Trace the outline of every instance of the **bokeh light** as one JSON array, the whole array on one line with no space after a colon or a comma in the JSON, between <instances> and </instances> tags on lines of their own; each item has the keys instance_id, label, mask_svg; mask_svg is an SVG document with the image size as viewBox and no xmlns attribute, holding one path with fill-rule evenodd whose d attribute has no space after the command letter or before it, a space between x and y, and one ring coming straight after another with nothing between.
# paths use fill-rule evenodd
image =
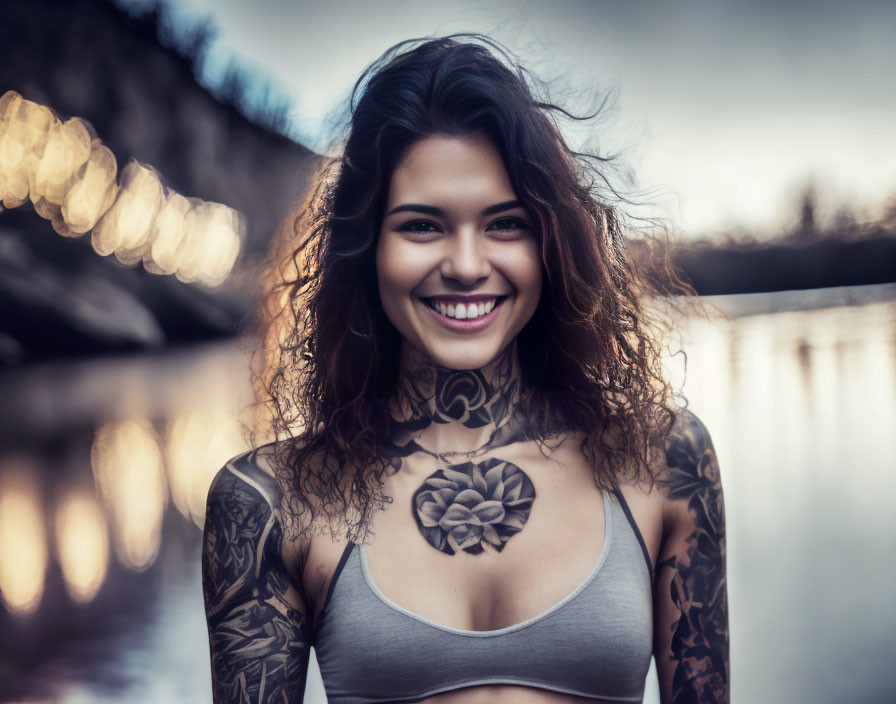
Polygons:
<instances>
[{"instance_id":1,"label":"bokeh light","mask_svg":"<svg viewBox=\"0 0 896 704\"><path fill-rule=\"evenodd\" d=\"M0 593L7 608L13 612L26 613L33 612L38 606L43 595L48 558L45 522L41 492L36 479L38 473L26 459L10 458L0 462Z\"/></svg>"},{"instance_id":2,"label":"bokeh light","mask_svg":"<svg viewBox=\"0 0 896 704\"><path fill-rule=\"evenodd\" d=\"M69 596L76 602L88 602L96 595L106 576L109 558L109 542L107 522L102 509L93 492L83 489L75 489L66 493L56 510L55 523L56 552Z\"/></svg>"},{"instance_id":3,"label":"bokeh light","mask_svg":"<svg viewBox=\"0 0 896 704\"><path fill-rule=\"evenodd\" d=\"M34 181L30 190L30 197L36 211L46 219L58 218L66 195L81 167L90 157L92 145L91 130L86 122L77 118L73 118L63 123L57 123L51 126L47 142L37 168Z\"/></svg>"},{"instance_id":4,"label":"bokeh light","mask_svg":"<svg viewBox=\"0 0 896 704\"><path fill-rule=\"evenodd\" d=\"M163 513L167 503L167 490L162 451L156 434L150 423L141 419L107 423L97 431L91 452L91 463L96 481L111 517L114 550L122 564L136 570L144 569L153 563L158 554Z\"/></svg>"},{"instance_id":5,"label":"bokeh light","mask_svg":"<svg viewBox=\"0 0 896 704\"><path fill-rule=\"evenodd\" d=\"M74 238L92 231L91 244L99 255L113 255L128 267L142 262L147 270L156 274L175 274L181 281L217 287L227 279L237 258L247 227L245 216L226 205L183 196L165 187L160 176L152 167L131 159L118 175L118 165L113 153L99 141L89 123L75 116L63 123L49 108L25 99L14 91L7 91L0 99L0 209L17 208L30 199L37 214L50 222L57 234Z\"/></svg>"},{"instance_id":6,"label":"bokeh light","mask_svg":"<svg viewBox=\"0 0 896 704\"><path fill-rule=\"evenodd\" d=\"M242 437L241 427L235 415L226 408L191 411L178 416L169 423L165 436L166 456L172 500L182 515L201 526L204 520L206 498L212 479L225 462L249 448Z\"/></svg>"},{"instance_id":7,"label":"bokeh light","mask_svg":"<svg viewBox=\"0 0 896 704\"><path fill-rule=\"evenodd\" d=\"M94 139L88 160L79 168L74 181L64 199L61 210L61 223L53 222L57 232L65 236L80 236L90 231L115 200L118 191L117 176L117 163L111 151Z\"/></svg>"},{"instance_id":8,"label":"bokeh light","mask_svg":"<svg viewBox=\"0 0 896 704\"><path fill-rule=\"evenodd\" d=\"M0 172L4 173L3 188L3 205L7 208L14 208L23 204L28 198L30 190L35 178L37 167L48 139L50 128L59 121L48 108L24 99L16 93L7 92L0 100L0 119L2 123L0 130Z\"/></svg>"},{"instance_id":9,"label":"bokeh light","mask_svg":"<svg viewBox=\"0 0 896 704\"><path fill-rule=\"evenodd\" d=\"M162 204L163 192L161 181L155 171L140 164L135 160L131 160L121 172L119 189L115 201L98 222L92 233L92 244L96 252L104 256L114 253L119 260L126 264L132 264L142 259L142 249L146 247L153 227L153 222Z\"/></svg>"},{"instance_id":10,"label":"bokeh light","mask_svg":"<svg viewBox=\"0 0 896 704\"><path fill-rule=\"evenodd\" d=\"M154 273L161 274L174 274L178 268L178 250L185 235L185 216L192 206L191 201L176 192L168 191L164 202L155 220L151 246L149 250L144 256L143 261L146 268Z\"/></svg>"}]
</instances>

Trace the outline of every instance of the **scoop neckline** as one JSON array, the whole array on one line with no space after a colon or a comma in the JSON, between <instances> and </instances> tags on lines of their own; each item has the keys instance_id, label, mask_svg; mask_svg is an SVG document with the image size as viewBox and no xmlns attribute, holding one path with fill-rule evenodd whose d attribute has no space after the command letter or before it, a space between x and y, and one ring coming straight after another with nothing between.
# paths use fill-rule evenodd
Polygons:
<instances>
[{"instance_id":1,"label":"scoop neckline","mask_svg":"<svg viewBox=\"0 0 896 704\"><path fill-rule=\"evenodd\" d=\"M606 560L612 540L612 523L610 519L611 503L608 492L603 491L605 533L602 548L596 562L588 574L570 593L540 613L521 622L498 629L486 630L474 630L460 629L438 623L415 613L397 604L384 595L377 586L370 571L365 543L360 544L360 561L365 583L374 595L389 608L408 617L426 625L452 634L474 637L490 637L503 635L523 629L545 619L562 608L576 597L595 579Z\"/></svg>"}]
</instances>

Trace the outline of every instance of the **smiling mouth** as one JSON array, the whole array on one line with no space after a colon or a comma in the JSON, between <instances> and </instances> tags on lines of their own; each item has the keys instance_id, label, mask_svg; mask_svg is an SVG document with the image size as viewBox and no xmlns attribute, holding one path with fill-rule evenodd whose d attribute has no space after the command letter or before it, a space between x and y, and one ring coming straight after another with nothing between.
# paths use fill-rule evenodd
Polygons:
<instances>
[{"instance_id":1,"label":"smiling mouth","mask_svg":"<svg viewBox=\"0 0 896 704\"><path fill-rule=\"evenodd\" d=\"M486 316L508 296L498 296L493 298L466 303L460 302L448 302L427 298L422 299L424 303L435 311L448 318L459 320L474 320Z\"/></svg>"}]
</instances>

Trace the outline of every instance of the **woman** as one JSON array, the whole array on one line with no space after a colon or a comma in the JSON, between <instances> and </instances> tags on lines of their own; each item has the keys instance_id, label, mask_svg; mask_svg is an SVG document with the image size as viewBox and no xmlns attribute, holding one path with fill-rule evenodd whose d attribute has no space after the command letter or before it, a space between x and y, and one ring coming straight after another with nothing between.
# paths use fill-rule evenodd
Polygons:
<instances>
[{"instance_id":1,"label":"woman","mask_svg":"<svg viewBox=\"0 0 896 704\"><path fill-rule=\"evenodd\" d=\"M298 274L283 291L289 328L276 335L282 351L268 384L281 436L298 425L305 431L232 460L218 473L209 492L203 554L203 575L216 701L301 701L310 646L315 646L329 702L437 701L462 702L641 701L651 655L655 655L663 702L728 702L728 654L724 521L719 471L707 431L691 413L675 410L642 302L646 289L628 260L618 216L596 188L600 173L566 147L551 117L558 107L534 100L521 69L511 70L488 49L500 49L485 37L460 36L396 45L365 72L353 92L350 130L341 159L334 161L297 222L301 242L291 258Z\"/></svg>"}]
</instances>

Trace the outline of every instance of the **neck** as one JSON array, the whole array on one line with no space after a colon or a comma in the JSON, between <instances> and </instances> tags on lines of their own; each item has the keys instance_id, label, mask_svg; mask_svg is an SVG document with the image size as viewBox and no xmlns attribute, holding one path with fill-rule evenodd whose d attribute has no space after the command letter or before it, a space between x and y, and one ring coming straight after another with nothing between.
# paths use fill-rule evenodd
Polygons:
<instances>
[{"instance_id":1,"label":"neck","mask_svg":"<svg viewBox=\"0 0 896 704\"><path fill-rule=\"evenodd\" d=\"M441 455L440 448L448 447L463 452L473 452L487 448L518 424L512 421L520 403L520 373L514 341L494 360L483 368L472 370L457 370L441 367L412 349L403 351L398 392L393 400L393 416L397 422L395 442L403 446L413 438Z\"/></svg>"}]
</instances>

